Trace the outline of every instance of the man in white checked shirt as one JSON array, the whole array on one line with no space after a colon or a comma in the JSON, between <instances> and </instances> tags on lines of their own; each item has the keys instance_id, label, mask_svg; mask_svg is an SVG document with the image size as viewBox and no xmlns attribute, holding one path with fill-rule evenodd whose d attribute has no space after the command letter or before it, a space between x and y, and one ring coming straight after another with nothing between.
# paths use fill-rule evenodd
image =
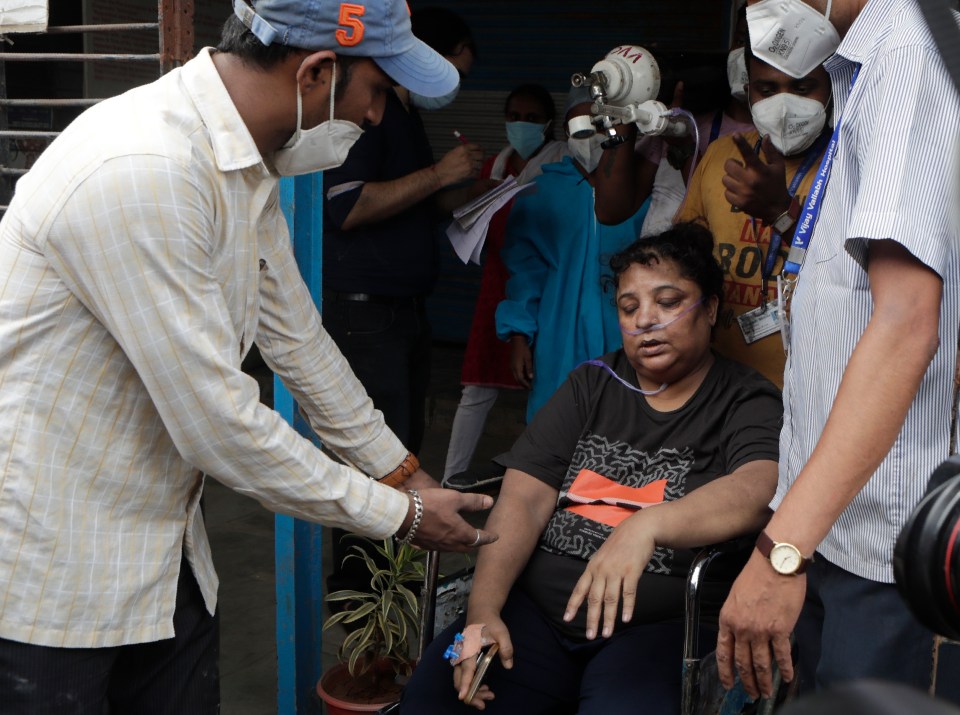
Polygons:
<instances>
[{"instance_id":1,"label":"man in white checked shirt","mask_svg":"<svg viewBox=\"0 0 960 715\"><path fill-rule=\"evenodd\" d=\"M822 688L859 678L879 678L927 689L931 678L933 636L913 619L893 586L892 549L903 523L923 494L931 472L949 453L960 304L960 232L951 214L958 199L956 177L960 131L960 101L915 0L748 0L748 22L754 54L795 77L824 60L833 85L836 149L824 195L800 215L798 232L809 217L814 228L802 264L790 313L789 350L784 389L785 411L775 512L721 612L717 659L722 681L730 688L737 673L750 694L770 694L774 660L788 681L794 676L788 634L796 631L801 689Z\"/></svg>"},{"instance_id":2,"label":"man in white checked shirt","mask_svg":"<svg viewBox=\"0 0 960 715\"><path fill-rule=\"evenodd\" d=\"M238 0L218 51L208 49L158 81L92 107L67 128L23 178L0 226L0 709L5 713L99 713L107 701L113 713L213 713L218 711L216 579L199 508L203 472L274 510L381 538L395 534L422 547L464 550L496 538L469 526L458 511L490 508L491 498L430 488L435 485L387 427L326 332L299 275L278 201L278 177L330 168L341 163L364 122L377 123L393 81L427 96L444 95L459 81L454 67L413 37L403 0L258 0L255 9ZM253 342L296 398L325 445L344 459L346 467L329 459L258 401L258 385L239 368Z\"/></svg>"}]
</instances>

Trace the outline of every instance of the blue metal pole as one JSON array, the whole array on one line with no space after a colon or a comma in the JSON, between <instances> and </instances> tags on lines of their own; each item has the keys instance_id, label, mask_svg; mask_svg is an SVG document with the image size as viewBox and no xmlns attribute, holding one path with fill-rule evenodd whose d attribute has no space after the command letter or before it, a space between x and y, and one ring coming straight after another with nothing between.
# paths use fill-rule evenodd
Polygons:
<instances>
[{"instance_id":1,"label":"blue metal pole","mask_svg":"<svg viewBox=\"0 0 960 715\"><path fill-rule=\"evenodd\" d=\"M320 705L313 692L322 667L322 531L321 526L278 514L275 518L276 610L276 635L278 662L278 715L303 715L320 713ZM318 307L321 299L322 174L314 174L280 180L280 203L289 225L295 254L302 275ZM309 428L300 416L293 398L276 376L274 382L274 405L276 410L304 436L315 439Z\"/></svg>"}]
</instances>

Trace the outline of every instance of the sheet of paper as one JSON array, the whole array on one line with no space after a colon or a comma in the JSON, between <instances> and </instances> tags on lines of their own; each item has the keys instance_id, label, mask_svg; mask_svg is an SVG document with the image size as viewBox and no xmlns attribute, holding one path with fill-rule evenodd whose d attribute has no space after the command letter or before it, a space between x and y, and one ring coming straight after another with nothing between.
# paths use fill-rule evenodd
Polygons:
<instances>
[{"instance_id":1,"label":"sheet of paper","mask_svg":"<svg viewBox=\"0 0 960 715\"><path fill-rule=\"evenodd\" d=\"M502 206L519 191L523 190L524 185L518 183L515 177L510 176L495 187L455 210L453 214L454 219L465 229L469 229L491 205Z\"/></svg>"},{"instance_id":2,"label":"sheet of paper","mask_svg":"<svg viewBox=\"0 0 960 715\"><path fill-rule=\"evenodd\" d=\"M446 232L457 255L464 263L472 262L479 265L481 252L485 241L490 222L494 214L520 192L533 186L532 183L518 184L513 176L509 178L491 190L453 212L454 219L448 227Z\"/></svg>"},{"instance_id":3,"label":"sheet of paper","mask_svg":"<svg viewBox=\"0 0 960 715\"><path fill-rule=\"evenodd\" d=\"M0 32L4 33L25 32L37 32L46 31L48 24L48 3L44 0L0 0Z\"/></svg>"}]
</instances>

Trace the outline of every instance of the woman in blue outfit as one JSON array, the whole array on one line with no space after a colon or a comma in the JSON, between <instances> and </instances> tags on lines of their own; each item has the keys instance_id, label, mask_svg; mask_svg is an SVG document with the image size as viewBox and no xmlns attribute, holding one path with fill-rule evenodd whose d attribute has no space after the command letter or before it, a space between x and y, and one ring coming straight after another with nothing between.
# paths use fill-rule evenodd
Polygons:
<instances>
[{"instance_id":1,"label":"woman in blue outfit","mask_svg":"<svg viewBox=\"0 0 960 715\"><path fill-rule=\"evenodd\" d=\"M709 345L723 291L722 271L713 256L712 235L702 227L683 223L666 232L639 240L611 259L622 348L576 368L501 461L508 470L487 527L501 536L496 543L481 548L466 615L429 645L404 694L400 712L438 715L470 712L464 701L476 667L471 654L483 644L498 643L499 653L471 705L486 712L531 715L572 711L593 715L679 712L685 581L695 548L759 530L769 517L768 503L776 485L781 406L779 390L753 369L713 354ZM723 584L704 595L701 625L715 619L723 593ZM456 632L464 631L463 660L452 669L443 657Z\"/></svg>"},{"instance_id":2,"label":"woman in blue outfit","mask_svg":"<svg viewBox=\"0 0 960 715\"><path fill-rule=\"evenodd\" d=\"M505 297L496 310L497 337L512 342L511 368L518 383L531 390L526 413L528 423L578 363L616 349L621 343L612 295L603 291L604 261L637 239L647 210L647 204L623 223L611 226L601 225L594 214L593 173L602 154L602 136L598 134L586 139L568 138L569 156L557 163L545 165L532 190L519 194L508 219L505 244L500 254L509 274ZM575 117L589 115L592 101L586 88L572 90L566 103L565 122Z\"/></svg>"}]
</instances>

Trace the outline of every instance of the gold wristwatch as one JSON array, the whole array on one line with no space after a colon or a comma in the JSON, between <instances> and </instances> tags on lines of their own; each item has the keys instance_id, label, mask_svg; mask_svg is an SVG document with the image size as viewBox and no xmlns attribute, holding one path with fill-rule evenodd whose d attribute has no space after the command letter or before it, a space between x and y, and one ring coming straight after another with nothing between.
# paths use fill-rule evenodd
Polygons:
<instances>
[{"instance_id":1,"label":"gold wristwatch","mask_svg":"<svg viewBox=\"0 0 960 715\"><path fill-rule=\"evenodd\" d=\"M774 542L764 530L757 538L756 547L761 554L768 559L776 572L785 575L798 575L805 572L812 558L804 557L794 545L783 542Z\"/></svg>"},{"instance_id":2,"label":"gold wristwatch","mask_svg":"<svg viewBox=\"0 0 960 715\"><path fill-rule=\"evenodd\" d=\"M782 235L790 229L795 224L799 217L801 210L800 204L795 197L791 197L790 203L787 209L774 220L771 225L775 231Z\"/></svg>"}]
</instances>

